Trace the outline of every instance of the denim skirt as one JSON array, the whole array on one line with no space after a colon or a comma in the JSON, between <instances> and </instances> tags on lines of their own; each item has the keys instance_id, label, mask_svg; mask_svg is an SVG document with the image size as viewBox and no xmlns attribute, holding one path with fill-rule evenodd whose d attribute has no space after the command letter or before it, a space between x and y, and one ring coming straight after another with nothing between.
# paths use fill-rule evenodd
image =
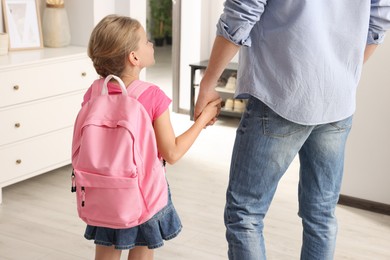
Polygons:
<instances>
[{"instance_id":1,"label":"denim skirt","mask_svg":"<svg viewBox=\"0 0 390 260\"><path fill-rule=\"evenodd\" d=\"M84 237L89 240L94 240L94 243L98 245L109 246L113 246L117 249L122 250L132 249L136 246L146 246L150 249L154 249L163 246L163 240L169 240L175 237L180 233L182 226L180 219L172 203L170 192L169 193L168 204L151 218L151 219L140 225L131 228L123 229L116 229L101 227L87 225Z\"/></svg>"}]
</instances>

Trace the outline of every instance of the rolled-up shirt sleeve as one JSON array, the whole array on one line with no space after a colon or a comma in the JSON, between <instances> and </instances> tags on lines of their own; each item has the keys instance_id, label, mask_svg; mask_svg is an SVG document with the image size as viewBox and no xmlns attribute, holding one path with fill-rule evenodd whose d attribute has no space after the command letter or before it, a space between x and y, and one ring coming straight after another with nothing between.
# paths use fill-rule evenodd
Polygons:
<instances>
[{"instance_id":1,"label":"rolled-up shirt sleeve","mask_svg":"<svg viewBox=\"0 0 390 260\"><path fill-rule=\"evenodd\" d=\"M264 10L267 0L227 0L224 5L224 11L219 20L217 24L217 35L221 36L232 42L237 45L251 46L251 42L250 33L255 23L259 21L262 14L263 14Z\"/></svg>"},{"instance_id":2,"label":"rolled-up shirt sleeve","mask_svg":"<svg viewBox=\"0 0 390 260\"><path fill-rule=\"evenodd\" d=\"M385 32L390 29L390 0L371 0L371 11L368 36L367 39L367 44L379 44L383 42L385 36Z\"/></svg>"}]
</instances>

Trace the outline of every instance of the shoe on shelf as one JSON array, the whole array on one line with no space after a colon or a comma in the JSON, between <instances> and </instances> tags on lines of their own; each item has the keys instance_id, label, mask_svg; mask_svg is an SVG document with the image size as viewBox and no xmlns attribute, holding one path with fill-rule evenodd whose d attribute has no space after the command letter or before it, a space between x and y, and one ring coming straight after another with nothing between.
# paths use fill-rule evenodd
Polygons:
<instances>
[{"instance_id":1,"label":"shoe on shelf","mask_svg":"<svg viewBox=\"0 0 390 260\"><path fill-rule=\"evenodd\" d=\"M218 80L217 85L217 87L225 87L227 83L227 80L224 78L220 77Z\"/></svg>"},{"instance_id":2,"label":"shoe on shelf","mask_svg":"<svg viewBox=\"0 0 390 260\"><path fill-rule=\"evenodd\" d=\"M230 98L226 100L225 103L224 109L229 111L233 111L234 105L234 103L233 99Z\"/></svg>"},{"instance_id":3,"label":"shoe on shelf","mask_svg":"<svg viewBox=\"0 0 390 260\"><path fill-rule=\"evenodd\" d=\"M235 90L236 88L236 77L232 76L230 76L227 81L225 88L228 90Z\"/></svg>"},{"instance_id":4,"label":"shoe on shelf","mask_svg":"<svg viewBox=\"0 0 390 260\"><path fill-rule=\"evenodd\" d=\"M243 113L245 109L245 102L243 100L239 99L235 99L234 102L233 106L234 108L233 110L234 112Z\"/></svg>"}]
</instances>

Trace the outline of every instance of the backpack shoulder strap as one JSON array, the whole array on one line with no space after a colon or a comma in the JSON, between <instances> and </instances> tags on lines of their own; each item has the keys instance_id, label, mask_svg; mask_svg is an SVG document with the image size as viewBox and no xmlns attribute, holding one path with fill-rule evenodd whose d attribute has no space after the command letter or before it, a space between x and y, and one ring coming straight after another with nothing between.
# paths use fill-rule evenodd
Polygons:
<instances>
[{"instance_id":1,"label":"backpack shoulder strap","mask_svg":"<svg viewBox=\"0 0 390 260\"><path fill-rule=\"evenodd\" d=\"M100 78L100 79L95 80L91 86L91 98L93 98L97 96L101 95L101 93L104 81L104 78Z\"/></svg>"},{"instance_id":2,"label":"backpack shoulder strap","mask_svg":"<svg viewBox=\"0 0 390 260\"><path fill-rule=\"evenodd\" d=\"M129 96L133 97L133 98L137 99L141 96L143 92L153 85L152 83L145 82L140 80L136 80L131 83L130 88L128 88L128 92Z\"/></svg>"},{"instance_id":3,"label":"backpack shoulder strap","mask_svg":"<svg viewBox=\"0 0 390 260\"><path fill-rule=\"evenodd\" d=\"M91 98L101 95L109 95L108 86L109 81L113 78L118 82L123 95L128 95L128 93L125 85L121 79L121 78L112 74L110 74L105 78L101 78L97 80L94 81L92 85Z\"/></svg>"},{"instance_id":4,"label":"backpack shoulder strap","mask_svg":"<svg viewBox=\"0 0 390 260\"><path fill-rule=\"evenodd\" d=\"M128 91L128 95L136 99L138 99L146 89L155 84L139 80L134 80L131 84L127 91ZM91 87L91 98L101 95L103 86L105 79L106 78L101 78L94 81Z\"/></svg>"}]
</instances>

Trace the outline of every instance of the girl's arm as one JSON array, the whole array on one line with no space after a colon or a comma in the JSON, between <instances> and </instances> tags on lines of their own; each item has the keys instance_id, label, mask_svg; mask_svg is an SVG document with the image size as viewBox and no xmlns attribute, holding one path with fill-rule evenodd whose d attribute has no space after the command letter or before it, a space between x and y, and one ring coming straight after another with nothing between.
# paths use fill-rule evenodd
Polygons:
<instances>
[{"instance_id":1,"label":"girl's arm","mask_svg":"<svg viewBox=\"0 0 390 260\"><path fill-rule=\"evenodd\" d=\"M206 125L212 119L217 115L218 111L218 107L220 104L221 100L219 99L209 103L203 112L190 128L180 135L181 136L176 137L170 120L170 114L168 109L160 116L154 121L154 128L157 142L158 150L161 155L169 164L173 164L177 161L187 152Z\"/></svg>"},{"instance_id":2,"label":"girl's arm","mask_svg":"<svg viewBox=\"0 0 390 260\"><path fill-rule=\"evenodd\" d=\"M374 44L369 44L371 45L366 45L365 51L364 54L364 64L367 61L374 52L378 45Z\"/></svg>"}]
</instances>

